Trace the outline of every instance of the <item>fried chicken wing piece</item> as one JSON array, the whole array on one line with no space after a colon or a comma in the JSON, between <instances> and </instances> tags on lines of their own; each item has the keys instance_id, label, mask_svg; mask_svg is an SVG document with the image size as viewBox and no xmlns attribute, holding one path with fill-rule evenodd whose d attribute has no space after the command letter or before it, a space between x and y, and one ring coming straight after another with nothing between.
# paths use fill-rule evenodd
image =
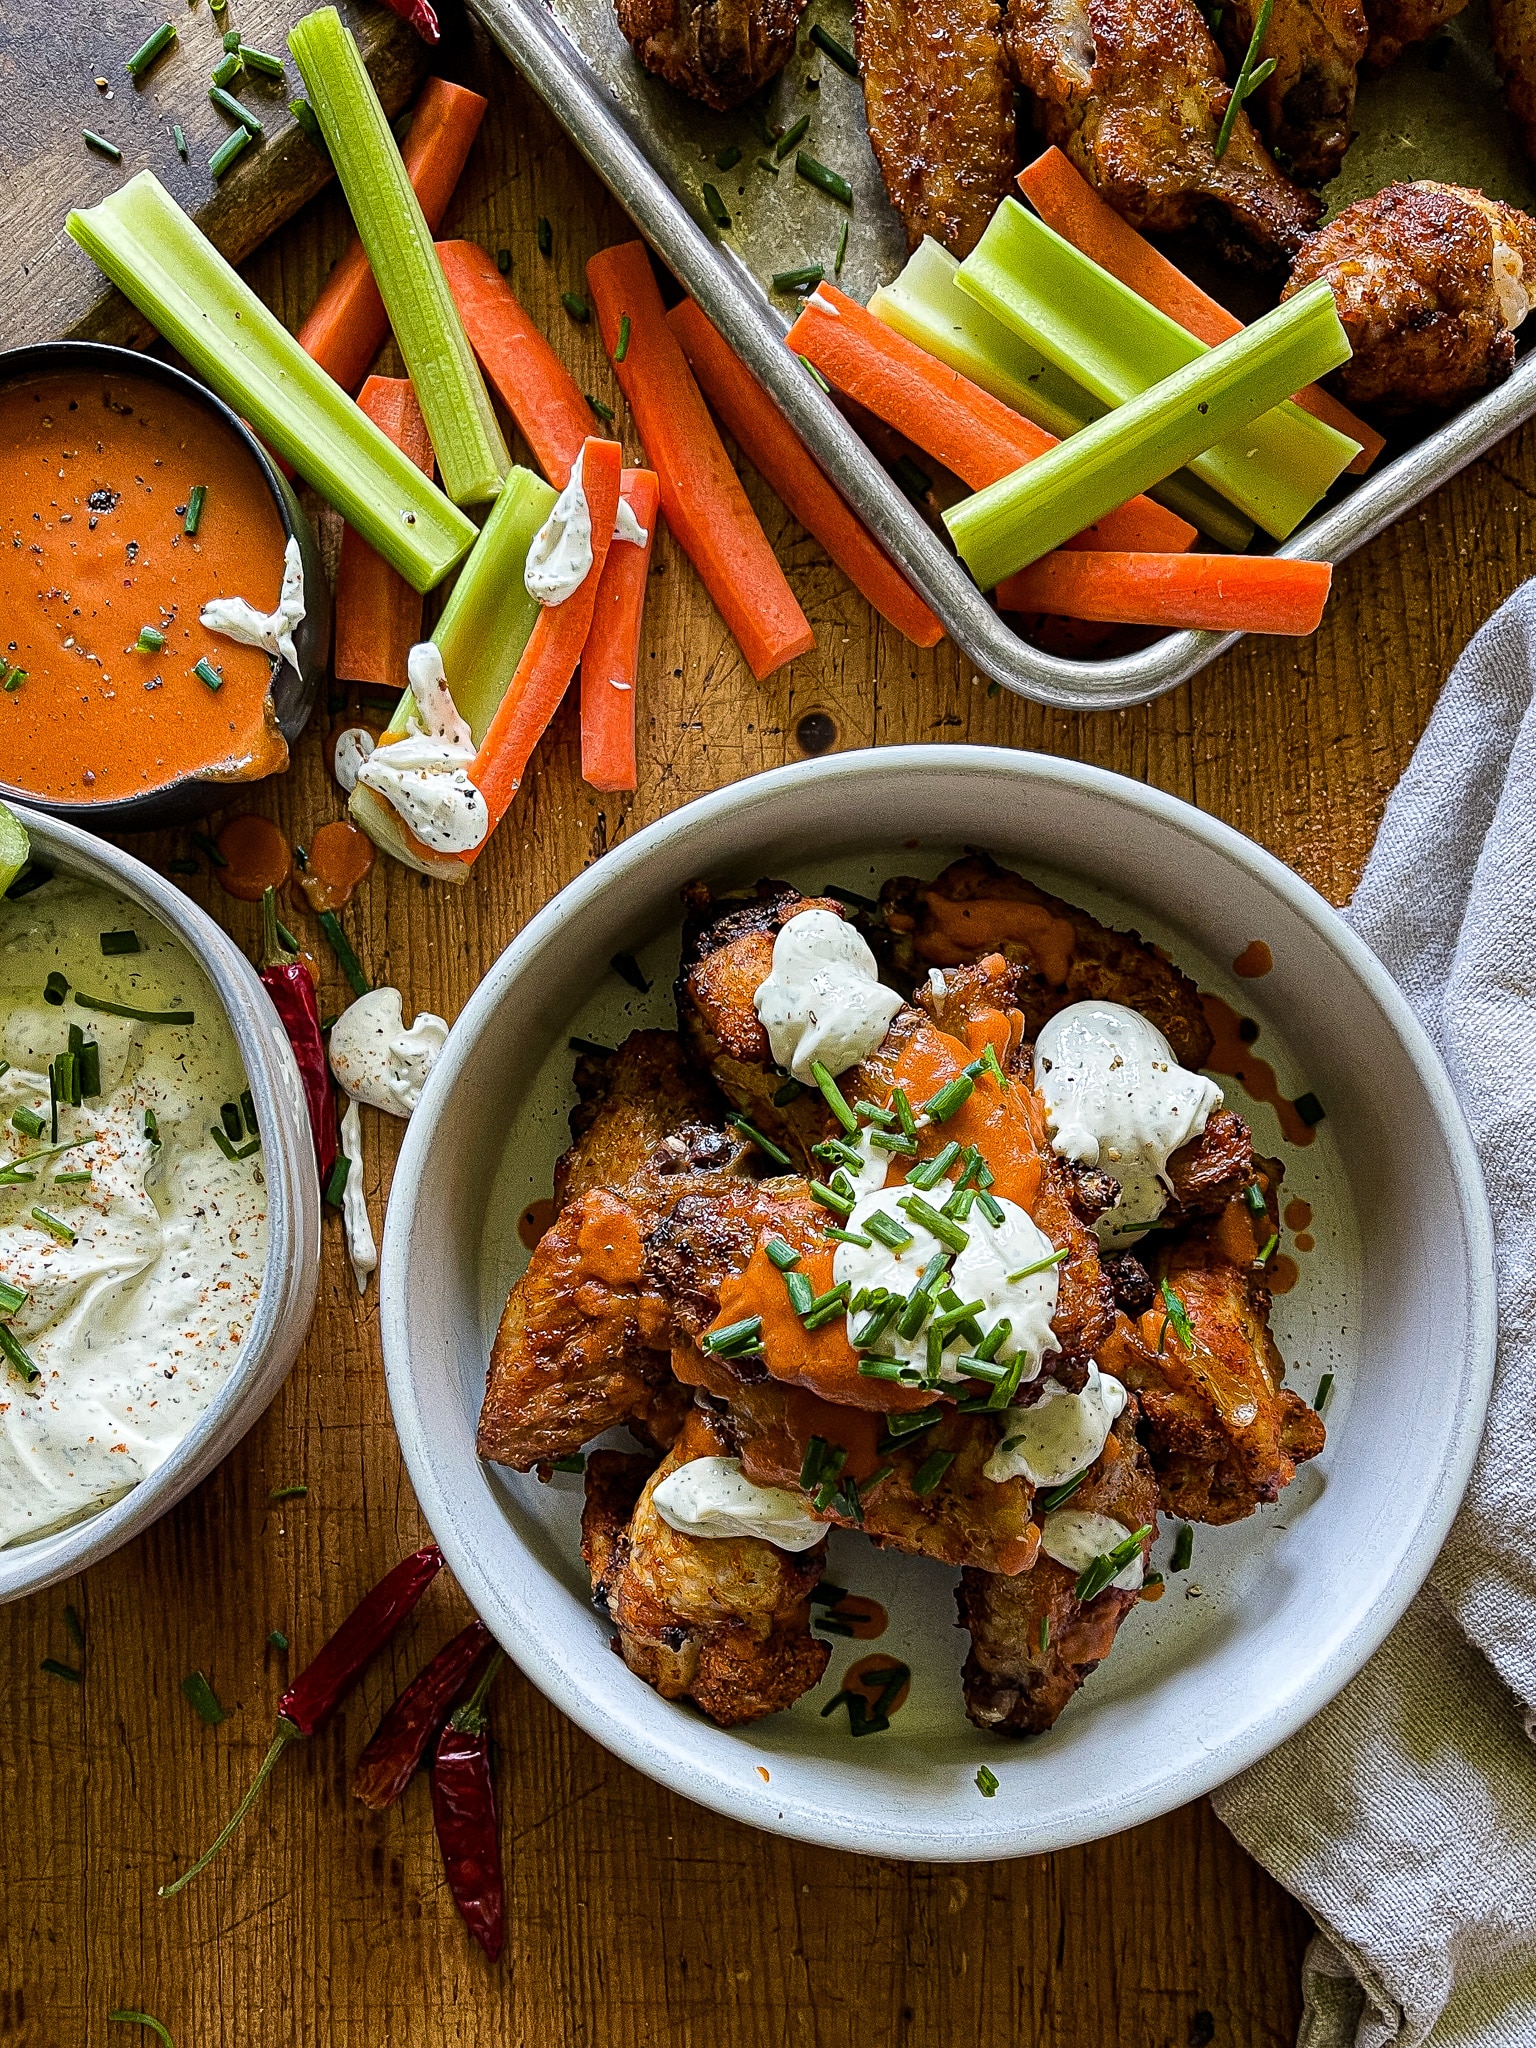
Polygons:
<instances>
[{"instance_id":1,"label":"fried chicken wing piece","mask_svg":"<svg viewBox=\"0 0 1536 2048\"><path fill-rule=\"evenodd\" d=\"M1358 68L1365 56L1369 30L1362 0L1275 0L1260 56L1275 59L1276 69L1243 105L1271 151L1299 184L1317 188L1336 176L1351 138ZM1222 10L1218 34L1230 78L1235 79L1255 30L1262 0L1234 0Z\"/></svg>"},{"instance_id":2,"label":"fried chicken wing piece","mask_svg":"<svg viewBox=\"0 0 1536 2048\"><path fill-rule=\"evenodd\" d=\"M1322 211L1322 202L1283 176L1259 140L1246 113L1239 111L1223 156L1214 152L1230 93L1223 62L1194 0L1008 0L1004 36L1019 79L1034 99L1037 125L1132 226L1159 234L1201 228L1228 260L1270 267L1294 255Z\"/></svg>"},{"instance_id":3,"label":"fried chicken wing piece","mask_svg":"<svg viewBox=\"0 0 1536 2048\"><path fill-rule=\"evenodd\" d=\"M1270 1296L1256 1267L1231 1256L1253 1235L1245 1215L1230 1210L1157 1256L1153 1276L1170 1287L1188 1327L1161 1296L1135 1320L1122 1314L1100 1362L1138 1395L1142 1419L1140 1433L1156 1471L1164 1508L1186 1520L1223 1524L1247 1517L1260 1504L1274 1501L1295 1476L1296 1466L1324 1448L1324 1425L1305 1400L1283 1385L1284 1365L1269 1329Z\"/></svg>"},{"instance_id":4,"label":"fried chicken wing piece","mask_svg":"<svg viewBox=\"0 0 1536 2048\"><path fill-rule=\"evenodd\" d=\"M714 1134L720 1156L694 1163L724 1169L740 1154L740 1144L717 1126L721 1106L714 1090L689 1064L678 1036L670 1031L636 1031L612 1052L582 1051L577 1058L574 1077L579 1100L569 1117L573 1143L554 1168L554 1198L557 1211L595 1187L623 1188L669 1138L695 1126Z\"/></svg>"},{"instance_id":5,"label":"fried chicken wing piece","mask_svg":"<svg viewBox=\"0 0 1536 2048\"><path fill-rule=\"evenodd\" d=\"M1490 18L1495 54L1510 111L1522 127L1527 154L1536 160L1536 14L1528 0L1491 0Z\"/></svg>"},{"instance_id":6,"label":"fried chicken wing piece","mask_svg":"<svg viewBox=\"0 0 1536 2048\"><path fill-rule=\"evenodd\" d=\"M1354 353L1333 380L1349 403L1389 414L1449 407L1509 376L1515 357L1515 331L1526 316L1536 279L1536 222L1513 207L1466 188L1424 182L1396 185L1346 208L1303 247L1282 296L1287 298L1321 278L1328 282Z\"/></svg>"},{"instance_id":7,"label":"fried chicken wing piece","mask_svg":"<svg viewBox=\"0 0 1536 2048\"><path fill-rule=\"evenodd\" d=\"M685 94L721 112L735 108L780 72L792 53L805 0L615 0L619 28L644 68Z\"/></svg>"},{"instance_id":8,"label":"fried chicken wing piece","mask_svg":"<svg viewBox=\"0 0 1536 2048\"><path fill-rule=\"evenodd\" d=\"M617 1628L616 1646L629 1668L667 1699L690 1698L720 1727L741 1725L790 1706L820 1680L829 1657L829 1645L811 1634L809 1597L825 1568L825 1544L793 1555L755 1537L699 1538L672 1529L654 1508L654 1490L673 1470L698 1458L729 1455L725 1439L706 1414L692 1411L677 1442L658 1467L650 1459L599 1450L588 1459L581 1545L597 1598L605 1605Z\"/></svg>"},{"instance_id":9,"label":"fried chicken wing piece","mask_svg":"<svg viewBox=\"0 0 1536 2048\"><path fill-rule=\"evenodd\" d=\"M1219 1212L1253 1182L1255 1166L1251 1132L1243 1118L1224 1108L1212 1112L1202 1133L1168 1158L1168 1174L1173 1196L1164 1218L1170 1223Z\"/></svg>"},{"instance_id":10,"label":"fried chicken wing piece","mask_svg":"<svg viewBox=\"0 0 1536 2048\"><path fill-rule=\"evenodd\" d=\"M855 38L870 138L889 198L902 219L911 248L930 235L959 258L971 252L1010 184L1016 165L1014 85L1002 42L1000 9L995 0L857 0Z\"/></svg>"},{"instance_id":11,"label":"fried chicken wing piece","mask_svg":"<svg viewBox=\"0 0 1536 2048\"><path fill-rule=\"evenodd\" d=\"M1369 71L1380 72L1389 67L1406 47L1425 40L1464 9L1469 0L1364 0L1369 32L1369 42L1365 60Z\"/></svg>"},{"instance_id":12,"label":"fried chicken wing piece","mask_svg":"<svg viewBox=\"0 0 1536 2048\"><path fill-rule=\"evenodd\" d=\"M1123 1619L1137 1604L1139 1592L1109 1587L1085 1603L1077 1598L1078 1573L1043 1554L1030 1572L1012 1578L971 1568L963 1569L957 1592L959 1623L972 1636L962 1678L968 1717L978 1727L1018 1737L1051 1728L1080 1685L1109 1654ZM1127 1535L1145 1525L1151 1532L1142 1545L1144 1569L1156 1534L1158 1493L1151 1467L1135 1436L1133 1403L1119 1416L1100 1456L1073 1497L1071 1507L1106 1515L1123 1525Z\"/></svg>"}]
</instances>

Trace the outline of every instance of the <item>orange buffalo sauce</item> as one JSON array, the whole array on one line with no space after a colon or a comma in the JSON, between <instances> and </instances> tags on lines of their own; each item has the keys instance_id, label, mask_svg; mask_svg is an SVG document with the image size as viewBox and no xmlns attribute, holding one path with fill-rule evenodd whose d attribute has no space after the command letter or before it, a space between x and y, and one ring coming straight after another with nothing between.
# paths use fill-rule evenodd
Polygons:
<instances>
[{"instance_id":1,"label":"orange buffalo sauce","mask_svg":"<svg viewBox=\"0 0 1536 2048\"><path fill-rule=\"evenodd\" d=\"M929 888L920 894L930 921L914 942L914 951L926 966L953 967L975 960L982 951L994 951L1011 942L1029 952L1047 981L1058 986L1065 983L1072 962L1076 937L1072 923L1055 915L1047 905L1004 895L951 898Z\"/></svg>"},{"instance_id":2,"label":"orange buffalo sauce","mask_svg":"<svg viewBox=\"0 0 1536 2048\"><path fill-rule=\"evenodd\" d=\"M214 596L243 596L263 611L277 601L287 536L266 479L234 432L183 394L134 375L93 382L71 370L0 387L0 459L7 479L0 519L0 657L26 680L0 694L0 780L61 803L118 800L162 788L188 775L231 781L258 778L284 769L289 754L270 707L271 661L266 653L202 628L199 611ZM182 532L191 489L207 487L195 538ZM156 652L131 652L145 625L166 636ZM192 671L202 658L224 679L215 691Z\"/></svg>"}]
</instances>

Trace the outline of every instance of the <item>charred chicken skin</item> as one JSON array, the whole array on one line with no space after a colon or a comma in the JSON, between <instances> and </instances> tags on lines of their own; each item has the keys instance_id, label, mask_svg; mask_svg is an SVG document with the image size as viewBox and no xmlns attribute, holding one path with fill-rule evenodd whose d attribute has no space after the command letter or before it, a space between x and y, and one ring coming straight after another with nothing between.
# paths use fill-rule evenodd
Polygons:
<instances>
[{"instance_id":1,"label":"charred chicken skin","mask_svg":"<svg viewBox=\"0 0 1536 2048\"><path fill-rule=\"evenodd\" d=\"M1327 280L1354 353L1334 380L1350 403L1390 414L1449 407L1507 377L1515 359L1515 331L1526 316L1536 279L1536 222L1515 208L1471 190L1428 182L1396 185L1348 207L1305 244L1282 296L1288 297L1320 279Z\"/></svg>"},{"instance_id":2,"label":"charred chicken skin","mask_svg":"<svg viewBox=\"0 0 1536 2048\"><path fill-rule=\"evenodd\" d=\"M1092 185L1132 226L1158 234L1201 228L1229 260L1271 267L1293 257L1322 211L1322 202L1295 186L1274 164L1244 111L1238 113L1223 155L1214 153L1230 93L1224 64L1194 0L1009 0L1003 34L1018 76L1034 103L1037 124L1045 140L1061 148Z\"/></svg>"},{"instance_id":3,"label":"charred chicken skin","mask_svg":"<svg viewBox=\"0 0 1536 2048\"><path fill-rule=\"evenodd\" d=\"M1527 0L1491 0L1490 18L1496 59L1511 113L1522 127L1527 154L1536 160L1536 12Z\"/></svg>"},{"instance_id":4,"label":"charred chicken skin","mask_svg":"<svg viewBox=\"0 0 1536 2048\"><path fill-rule=\"evenodd\" d=\"M617 0L618 25L644 67L673 87L715 109L725 112L739 105L779 73L792 53L805 0Z\"/></svg>"},{"instance_id":5,"label":"charred chicken skin","mask_svg":"<svg viewBox=\"0 0 1536 2048\"><path fill-rule=\"evenodd\" d=\"M1358 67L1365 56L1369 30L1361 0L1275 0L1261 55L1275 60L1276 69L1243 105L1278 162L1303 186L1320 187L1336 176L1351 139ZM1256 28L1261 0L1235 0L1222 11L1218 32L1230 77L1235 79Z\"/></svg>"},{"instance_id":6,"label":"charred chicken skin","mask_svg":"<svg viewBox=\"0 0 1536 2048\"><path fill-rule=\"evenodd\" d=\"M1369 42L1365 60L1370 71L1379 72L1389 67L1407 47L1425 40L1465 8L1468 0L1365 0L1365 11L1369 29Z\"/></svg>"}]
</instances>

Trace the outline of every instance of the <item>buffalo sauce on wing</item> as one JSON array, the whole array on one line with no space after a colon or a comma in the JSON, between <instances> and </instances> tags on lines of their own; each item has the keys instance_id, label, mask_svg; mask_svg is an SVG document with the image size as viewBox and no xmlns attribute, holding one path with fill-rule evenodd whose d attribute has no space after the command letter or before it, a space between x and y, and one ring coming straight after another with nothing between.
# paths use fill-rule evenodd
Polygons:
<instances>
[{"instance_id":1,"label":"buffalo sauce on wing","mask_svg":"<svg viewBox=\"0 0 1536 2048\"><path fill-rule=\"evenodd\" d=\"M914 954L927 966L956 967L976 960L981 953L997 951L1011 944L1026 952L1049 983L1059 986L1066 982L1074 954L1076 932L1069 921L1055 915L1046 904L1001 894L954 898L928 887L919 893L928 918L923 930L914 936ZM891 919L893 928L900 928L901 917Z\"/></svg>"},{"instance_id":2,"label":"buffalo sauce on wing","mask_svg":"<svg viewBox=\"0 0 1536 2048\"><path fill-rule=\"evenodd\" d=\"M117 376L98 382L71 371L18 381L0 389L0 456L7 479L0 525L0 661L25 679L0 694L0 757L6 782L59 802L122 800L194 775L216 780L256 779L282 770L289 756L271 707L272 662L266 653L203 628L201 607L215 596L244 596L263 611L277 601L286 539L276 503L248 448L197 402L146 377ZM191 490L207 487L195 536L183 532ZM160 649L136 651L142 627L165 637ZM216 690L193 671L203 658L223 679Z\"/></svg>"}]
</instances>

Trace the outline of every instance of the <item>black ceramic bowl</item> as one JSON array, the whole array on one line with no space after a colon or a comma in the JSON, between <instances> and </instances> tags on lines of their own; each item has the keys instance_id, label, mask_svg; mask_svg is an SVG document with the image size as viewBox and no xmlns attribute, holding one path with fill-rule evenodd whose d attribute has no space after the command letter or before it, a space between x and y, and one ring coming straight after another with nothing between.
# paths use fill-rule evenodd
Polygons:
<instances>
[{"instance_id":1,"label":"black ceramic bowl","mask_svg":"<svg viewBox=\"0 0 1536 2048\"><path fill-rule=\"evenodd\" d=\"M331 601L314 533L295 493L268 452L236 413L210 390L183 371L138 352L87 341L56 341L0 352L0 386L73 369L90 378L116 373L162 383L203 407L242 443L275 501L286 536L297 539L303 562L306 615L294 635L301 673L283 663L273 688L273 705L278 724L290 749L307 722L326 673L330 645ZM189 776L144 794L112 801L60 803L6 782L0 773L0 801L19 803L93 831L131 832L180 823L225 804L253 784Z\"/></svg>"}]
</instances>

